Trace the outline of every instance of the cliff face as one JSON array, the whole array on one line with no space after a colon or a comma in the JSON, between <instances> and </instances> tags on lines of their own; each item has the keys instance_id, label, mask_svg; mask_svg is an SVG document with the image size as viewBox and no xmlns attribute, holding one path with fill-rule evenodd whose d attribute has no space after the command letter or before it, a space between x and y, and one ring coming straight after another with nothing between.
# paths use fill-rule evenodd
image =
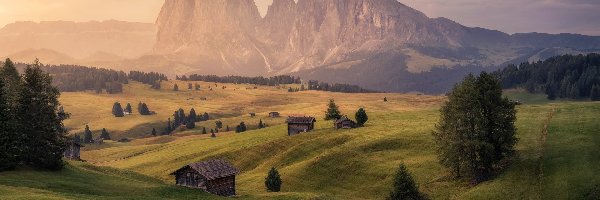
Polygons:
<instances>
[{"instance_id":1,"label":"cliff face","mask_svg":"<svg viewBox=\"0 0 600 200\"><path fill-rule=\"evenodd\" d=\"M171 55L185 62L197 65L200 70L210 65L235 72L254 72L251 74L284 73L362 59L373 52L389 50L407 44L414 44L434 46L460 46L455 35L459 35L462 28L441 31L444 27L417 11L401 4L394 0L325 0L321 1L305 0L274 0L265 17L261 18L252 0L216 0L212 1L173 0L166 1L157 20L158 32L155 53Z\"/></svg>"},{"instance_id":2,"label":"cliff face","mask_svg":"<svg viewBox=\"0 0 600 200\"><path fill-rule=\"evenodd\" d=\"M393 0L274 0L265 17L261 18L253 0L168 0L164 5L157 20L158 32L154 52L187 68L177 72L225 75L229 74L250 75L302 74L306 78L316 77L323 80L334 75L345 74L330 81L351 83L379 90L403 91L403 82L412 81L412 75L397 78L407 74L417 74L437 69L456 68L462 66L479 66L472 71L480 71L482 67L497 66L512 62L518 62L562 52L586 52L600 50L600 37L594 37L570 34L553 35L543 34L519 34L511 35L498 31L466 27L445 18L432 19L420 12ZM419 88L415 82L411 88Z\"/></svg>"}]
</instances>

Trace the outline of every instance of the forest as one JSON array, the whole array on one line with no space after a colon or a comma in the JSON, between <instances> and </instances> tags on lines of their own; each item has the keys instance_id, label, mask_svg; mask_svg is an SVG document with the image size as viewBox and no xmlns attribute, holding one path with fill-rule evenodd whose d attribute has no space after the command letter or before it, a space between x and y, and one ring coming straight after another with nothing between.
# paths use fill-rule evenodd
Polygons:
<instances>
[{"instance_id":1,"label":"forest","mask_svg":"<svg viewBox=\"0 0 600 200\"><path fill-rule=\"evenodd\" d=\"M526 62L519 65L511 65L501 70L495 72L494 74L500 78L503 88L523 88L532 93L545 93L548 99L553 100L557 98L570 99L583 99L600 100L600 54L593 54L584 55L568 55L552 57L544 61L532 62Z\"/></svg>"}]
</instances>

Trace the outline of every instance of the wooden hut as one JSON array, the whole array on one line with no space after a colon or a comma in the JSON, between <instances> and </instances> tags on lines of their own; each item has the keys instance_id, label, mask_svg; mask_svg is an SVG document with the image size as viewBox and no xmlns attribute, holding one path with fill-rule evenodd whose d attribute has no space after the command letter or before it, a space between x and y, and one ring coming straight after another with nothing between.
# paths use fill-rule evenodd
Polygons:
<instances>
[{"instance_id":1,"label":"wooden hut","mask_svg":"<svg viewBox=\"0 0 600 200\"><path fill-rule=\"evenodd\" d=\"M64 153L64 157L69 160L81 160L80 155L80 150L83 145L82 145L78 142L72 142L71 144L67 146L67 148Z\"/></svg>"},{"instance_id":2,"label":"wooden hut","mask_svg":"<svg viewBox=\"0 0 600 200\"><path fill-rule=\"evenodd\" d=\"M347 117L348 116L344 116L339 119L334 121L334 127L337 129L344 128L342 129L347 129L356 128L356 122L355 122Z\"/></svg>"},{"instance_id":3,"label":"wooden hut","mask_svg":"<svg viewBox=\"0 0 600 200\"><path fill-rule=\"evenodd\" d=\"M195 188L198 188L210 193L222 196L232 196L236 195L235 186L235 176L240 172L227 161L219 159L215 159L191 164L185 166L170 174L175 176L177 185Z\"/></svg>"},{"instance_id":4,"label":"wooden hut","mask_svg":"<svg viewBox=\"0 0 600 200\"><path fill-rule=\"evenodd\" d=\"M291 116L287 118L286 122L288 125L288 134L289 136L298 134L304 132L308 132L314 129L314 124L317 120L313 117L305 117L307 116L301 117L295 117Z\"/></svg>"},{"instance_id":5,"label":"wooden hut","mask_svg":"<svg viewBox=\"0 0 600 200\"><path fill-rule=\"evenodd\" d=\"M256 113L252 113L254 112L250 113L249 112L250 117L255 117L256 115Z\"/></svg>"},{"instance_id":6,"label":"wooden hut","mask_svg":"<svg viewBox=\"0 0 600 200\"><path fill-rule=\"evenodd\" d=\"M269 117L273 118L277 118L280 117L280 113L278 112L270 112L269 115Z\"/></svg>"}]
</instances>

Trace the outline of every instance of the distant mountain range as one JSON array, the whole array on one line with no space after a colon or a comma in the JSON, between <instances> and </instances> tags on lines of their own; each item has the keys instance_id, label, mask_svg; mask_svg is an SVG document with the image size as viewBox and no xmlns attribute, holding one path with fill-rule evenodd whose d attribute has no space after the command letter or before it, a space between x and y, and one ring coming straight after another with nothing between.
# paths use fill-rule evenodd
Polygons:
<instances>
[{"instance_id":1,"label":"distant mountain range","mask_svg":"<svg viewBox=\"0 0 600 200\"><path fill-rule=\"evenodd\" d=\"M107 56L115 59L95 63L115 68L138 69L175 74L191 73L225 75L268 75L291 74L298 75L305 79L314 79L328 82L347 83L381 91L407 92L416 91L431 93L444 92L467 73L485 70L493 70L511 63L544 59L555 55L600 52L600 37L574 34L561 34L555 35L539 33L509 34L498 31L467 27L445 18L430 18L418 11L393 0L274 0L265 17L261 17L253 0L170 0L165 2L156 22L155 42L147 42L155 38L147 35L151 28L141 28L133 33L146 35L135 40L113 45L115 50L95 48L96 43L84 46L95 50L129 58L120 62L115 56ZM70 51L86 47L70 47L57 50L72 55L78 54ZM152 44L152 53L133 59L134 54L142 55L143 49L149 49ZM131 31L115 31L114 35L126 34L131 36ZM0 40L7 31L6 27L0 31ZM86 52L87 58L94 53Z\"/></svg>"}]
</instances>

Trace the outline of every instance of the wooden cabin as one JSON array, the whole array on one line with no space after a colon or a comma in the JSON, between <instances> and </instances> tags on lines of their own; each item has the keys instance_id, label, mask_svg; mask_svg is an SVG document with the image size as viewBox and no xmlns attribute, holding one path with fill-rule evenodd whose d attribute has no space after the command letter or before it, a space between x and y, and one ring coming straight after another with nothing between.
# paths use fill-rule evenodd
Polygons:
<instances>
[{"instance_id":1,"label":"wooden cabin","mask_svg":"<svg viewBox=\"0 0 600 200\"><path fill-rule=\"evenodd\" d=\"M220 159L215 159L206 161L190 164L183 167L170 174L175 176L177 185L201 189L212 194L223 196L232 196L236 195L235 186L235 176L240 172L227 161Z\"/></svg>"},{"instance_id":2,"label":"wooden cabin","mask_svg":"<svg viewBox=\"0 0 600 200\"><path fill-rule=\"evenodd\" d=\"M249 113L250 117L255 117L256 115L256 113Z\"/></svg>"},{"instance_id":3,"label":"wooden cabin","mask_svg":"<svg viewBox=\"0 0 600 200\"><path fill-rule=\"evenodd\" d=\"M348 116L344 116L339 119L334 121L334 127L337 129L347 129L356 128L356 122L355 122L347 117Z\"/></svg>"},{"instance_id":4,"label":"wooden cabin","mask_svg":"<svg viewBox=\"0 0 600 200\"><path fill-rule=\"evenodd\" d=\"M82 145L78 142L72 142L71 144L67 146L67 148L64 153L64 157L69 160L81 160L80 155L80 150L83 145Z\"/></svg>"},{"instance_id":5,"label":"wooden cabin","mask_svg":"<svg viewBox=\"0 0 600 200\"><path fill-rule=\"evenodd\" d=\"M288 134L289 136L298 134L304 132L308 132L314 129L314 124L317 120L313 117L305 117L307 116L301 117L295 117L291 116L287 118L286 122L288 125Z\"/></svg>"},{"instance_id":6,"label":"wooden cabin","mask_svg":"<svg viewBox=\"0 0 600 200\"><path fill-rule=\"evenodd\" d=\"M277 118L280 117L280 113L278 112L270 112L269 115L269 117L273 118Z\"/></svg>"}]
</instances>

